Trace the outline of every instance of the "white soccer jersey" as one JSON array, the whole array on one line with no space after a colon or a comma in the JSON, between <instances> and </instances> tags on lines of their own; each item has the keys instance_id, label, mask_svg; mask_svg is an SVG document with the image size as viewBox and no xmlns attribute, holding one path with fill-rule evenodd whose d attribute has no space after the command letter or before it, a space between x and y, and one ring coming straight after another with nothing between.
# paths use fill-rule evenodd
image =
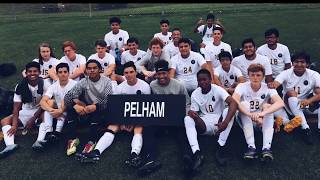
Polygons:
<instances>
[{"instance_id":1,"label":"white soccer jersey","mask_svg":"<svg viewBox=\"0 0 320 180\"><path fill-rule=\"evenodd\" d=\"M288 47L282 44L278 43L276 49L273 50L269 48L267 44L265 44L259 47L256 52L259 54L266 56L269 58L269 61L271 65L273 78L277 78L275 77L280 74L284 69L285 68L285 64L290 63L291 65L291 60L290 53Z\"/></svg>"},{"instance_id":2,"label":"white soccer jersey","mask_svg":"<svg viewBox=\"0 0 320 180\"><path fill-rule=\"evenodd\" d=\"M210 27L210 29L207 25L207 29L204 36L202 38L203 43L212 42L213 42L213 37L212 39L213 35L213 27L215 26ZM204 30L205 25L202 25L197 28L199 33L202 35L202 34ZM211 43L207 43L209 44Z\"/></svg>"},{"instance_id":3,"label":"white soccer jersey","mask_svg":"<svg viewBox=\"0 0 320 180\"><path fill-rule=\"evenodd\" d=\"M163 48L165 52L166 50L170 56L170 58L171 58L176 55L180 52L179 49L179 47L176 47L173 42L171 42Z\"/></svg>"},{"instance_id":4,"label":"white soccer jersey","mask_svg":"<svg viewBox=\"0 0 320 180\"><path fill-rule=\"evenodd\" d=\"M200 113L204 115L209 114L216 114L220 116L222 113L224 109L225 105L225 101L230 95L222 88L221 87L214 84L211 84L211 90L206 94L202 94L201 88L199 87L192 93L191 98L191 105L190 110L198 112L199 111L201 112Z\"/></svg>"},{"instance_id":5,"label":"white soccer jersey","mask_svg":"<svg viewBox=\"0 0 320 180\"><path fill-rule=\"evenodd\" d=\"M122 65L130 61L133 61L134 63L142 59L142 58L146 53L145 51L141 50L140 51L138 48L137 53L136 55L132 55L129 50L127 50L121 54L121 63Z\"/></svg>"},{"instance_id":6,"label":"white soccer jersey","mask_svg":"<svg viewBox=\"0 0 320 180\"><path fill-rule=\"evenodd\" d=\"M200 70L202 65L206 63L206 62L202 56L198 53L191 51L190 50L190 55L186 58L182 58L181 53L180 53L171 58L172 64L172 68L176 70L176 78L182 82L183 82L187 90L190 91L196 89L198 85L196 73Z\"/></svg>"},{"instance_id":7,"label":"white soccer jersey","mask_svg":"<svg viewBox=\"0 0 320 180\"><path fill-rule=\"evenodd\" d=\"M111 30L110 32L106 34L104 39L107 44L107 46L110 46L110 50L109 53L115 57L116 57L115 50L117 48L121 49L126 43L129 38L129 35L127 31L120 29L119 30L118 34L113 34L113 33Z\"/></svg>"},{"instance_id":8,"label":"white soccer jersey","mask_svg":"<svg viewBox=\"0 0 320 180\"><path fill-rule=\"evenodd\" d=\"M43 78L47 76L48 74L48 70L57 65L58 63L59 65L59 60L55 58L51 57L50 57L49 61L43 61L43 62L42 66L40 63L40 70L41 72L39 76ZM33 60L34 62L38 62L39 64L39 60L38 58Z\"/></svg>"},{"instance_id":9,"label":"white soccer jersey","mask_svg":"<svg viewBox=\"0 0 320 180\"><path fill-rule=\"evenodd\" d=\"M310 69L306 69L306 72L300 77L296 75L293 71L293 67L282 72L276 77L275 81L280 82L278 83L283 84L284 91L284 95L288 90L295 90L298 94L298 98L300 99L304 99L310 94L311 94L316 87L320 87L320 74L317 72Z\"/></svg>"},{"instance_id":10,"label":"white soccer jersey","mask_svg":"<svg viewBox=\"0 0 320 180\"><path fill-rule=\"evenodd\" d=\"M162 34L162 32L154 34L154 37L156 37L160 38L163 42L165 46L171 42L172 42L172 38L171 35L172 37L172 32L168 32L167 35Z\"/></svg>"},{"instance_id":11,"label":"white soccer jersey","mask_svg":"<svg viewBox=\"0 0 320 180\"><path fill-rule=\"evenodd\" d=\"M214 68L214 74L218 77L220 81L223 85L225 88L229 88L230 86L236 82L239 77L243 76L240 70L236 67L232 65L230 65L230 67L229 72L227 72L224 70L223 70L222 66L220 66L216 68Z\"/></svg>"},{"instance_id":12,"label":"white soccer jersey","mask_svg":"<svg viewBox=\"0 0 320 180\"><path fill-rule=\"evenodd\" d=\"M38 89L38 85L34 86L34 87L29 84L28 85L30 92L31 90L32 98L32 102L30 103L23 103L22 106L22 110L28 110L35 109L41 106L39 104L42 97L42 95L37 93ZM22 102L22 96L15 93L14 92L14 96L13 101L16 102ZM43 87L43 94L45 94L47 90L50 85L48 82L49 81L42 81L44 82ZM15 91L16 91L17 86L16 84Z\"/></svg>"},{"instance_id":13,"label":"white soccer jersey","mask_svg":"<svg viewBox=\"0 0 320 180\"><path fill-rule=\"evenodd\" d=\"M61 101L63 100L66 93L73 88L73 86L78 82L71 79L69 79L68 83L63 87L60 86L59 80L54 83L48 87L48 88L45 94L44 95L48 96L50 98L54 97L56 103L59 109L61 106Z\"/></svg>"},{"instance_id":14,"label":"white soccer jersey","mask_svg":"<svg viewBox=\"0 0 320 180\"><path fill-rule=\"evenodd\" d=\"M102 67L102 72L104 72L104 69L108 67L109 65L114 64L115 64L115 60L114 56L110 55L112 54L106 53L105 52L105 56L101 59L98 55L98 53L94 54L92 54L88 59L88 60L93 59L97 60L101 65Z\"/></svg>"},{"instance_id":15,"label":"white soccer jersey","mask_svg":"<svg viewBox=\"0 0 320 180\"><path fill-rule=\"evenodd\" d=\"M117 86L116 86L114 94L150 94L151 92L151 90L149 84L142 80L138 79L136 80L138 80L136 84L132 86L130 86L127 82L127 81L122 82L122 83Z\"/></svg>"},{"instance_id":16,"label":"white soccer jersey","mask_svg":"<svg viewBox=\"0 0 320 180\"><path fill-rule=\"evenodd\" d=\"M246 59L245 55L244 54L236 57L235 57L231 63L233 65L238 68L239 68L243 75L246 81L250 80L249 79L247 70L250 65L256 63L258 63L262 65L265 69L265 75L272 75L271 63L270 65L269 60L266 56L265 56L258 54L256 54L256 58L254 60L250 60Z\"/></svg>"},{"instance_id":17,"label":"white soccer jersey","mask_svg":"<svg viewBox=\"0 0 320 180\"><path fill-rule=\"evenodd\" d=\"M232 56L232 53L231 46L228 44L221 41L221 43L217 46L212 43L207 44L203 51L204 55L206 61L211 61L214 68L215 68L221 65L219 60L218 57L219 53L223 51L228 51Z\"/></svg>"},{"instance_id":18,"label":"white soccer jersey","mask_svg":"<svg viewBox=\"0 0 320 180\"><path fill-rule=\"evenodd\" d=\"M76 68L80 68L80 65L85 65L86 63L86 59L83 55L79 54L76 54L76 59L72 61L66 56L63 56L60 60L60 62L67 63L69 67L70 77L73 74ZM80 79L80 77L79 77L73 80L79 81Z\"/></svg>"},{"instance_id":19,"label":"white soccer jersey","mask_svg":"<svg viewBox=\"0 0 320 180\"><path fill-rule=\"evenodd\" d=\"M250 81L243 83L241 83L239 84L236 88L234 93L236 93L240 95L240 102L245 101L250 103L250 112L262 111L262 106L263 104L268 102L268 101L272 96L277 94L277 91L274 89L269 89L267 86L267 84L262 82L261 85L260 89L256 92L252 90L250 83L251 83Z\"/></svg>"}]
</instances>

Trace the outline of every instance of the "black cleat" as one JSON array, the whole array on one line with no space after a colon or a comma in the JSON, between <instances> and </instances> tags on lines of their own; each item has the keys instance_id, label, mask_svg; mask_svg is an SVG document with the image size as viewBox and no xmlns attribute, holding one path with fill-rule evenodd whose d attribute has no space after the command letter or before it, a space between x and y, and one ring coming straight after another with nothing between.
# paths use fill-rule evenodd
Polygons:
<instances>
[{"instance_id":1,"label":"black cleat","mask_svg":"<svg viewBox=\"0 0 320 180\"><path fill-rule=\"evenodd\" d=\"M60 132L55 131L53 132L49 132L46 134L46 138L45 139L50 143L55 143L59 142L60 138L62 133Z\"/></svg>"},{"instance_id":2,"label":"black cleat","mask_svg":"<svg viewBox=\"0 0 320 180\"><path fill-rule=\"evenodd\" d=\"M82 156L80 160L81 163L97 163L100 159L100 154L99 150L94 150L88 153L82 154Z\"/></svg>"},{"instance_id":3,"label":"black cleat","mask_svg":"<svg viewBox=\"0 0 320 180\"><path fill-rule=\"evenodd\" d=\"M220 146L218 143L217 148L217 149L215 153L215 157L217 161L220 166L225 166L227 164L228 158L225 146Z\"/></svg>"},{"instance_id":4,"label":"black cleat","mask_svg":"<svg viewBox=\"0 0 320 180\"><path fill-rule=\"evenodd\" d=\"M161 163L157 161L150 158L150 156L147 156L145 162L143 166L139 168L137 174L138 172L138 176L142 177L150 174L156 171L162 167Z\"/></svg>"},{"instance_id":5,"label":"black cleat","mask_svg":"<svg viewBox=\"0 0 320 180\"><path fill-rule=\"evenodd\" d=\"M46 142L44 141L37 141L39 140L35 141L36 142L32 145L32 149L37 152L43 152L45 148Z\"/></svg>"},{"instance_id":6,"label":"black cleat","mask_svg":"<svg viewBox=\"0 0 320 180\"><path fill-rule=\"evenodd\" d=\"M4 158L8 156L18 149L19 147L19 145L18 144L15 144L7 146L6 147L4 150L0 152L0 159Z\"/></svg>"},{"instance_id":7,"label":"black cleat","mask_svg":"<svg viewBox=\"0 0 320 180\"><path fill-rule=\"evenodd\" d=\"M143 162L142 158L134 152L133 152L127 160L125 160L125 165L129 166L130 167L138 168L142 166Z\"/></svg>"},{"instance_id":8,"label":"black cleat","mask_svg":"<svg viewBox=\"0 0 320 180\"><path fill-rule=\"evenodd\" d=\"M272 151L270 149L266 149L266 148L262 150L261 155L261 161L265 162L269 162L273 161L274 157L273 158Z\"/></svg>"},{"instance_id":9,"label":"black cleat","mask_svg":"<svg viewBox=\"0 0 320 180\"><path fill-rule=\"evenodd\" d=\"M250 146L249 146L247 151L245 152L243 157L245 160L249 160L256 159L258 157L256 151L256 149Z\"/></svg>"},{"instance_id":10,"label":"black cleat","mask_svg":"<svg viewBox=\"0 0 320 180\"><path fill-rule=\"evenodd\" d=\"M304 140L306 144L311 145L313 144L313 141L311 131L308 127L307 129L304 129L303 132Z\"/></svg>"},{"instance_id":11,"label":"black cleat","mask_svg":"<svg viewBox=\"0 0 320 180\"><path fill-rule=\"evenodd\" d=\"M183 171L185 175L186 177L187 175L187 177L191 175L193 171L192 170L192 159L189 155L185 154L183 157Z\"/></svg>"},{"instance_id":12,"label":"black cleat","mask_svg":"<svg viewBox=\"0 0 320 180\"><path fill-rule=\"evenodd\" d=\"M204 157L198 149L194 154L193 157L193 164L192 169L195 173L196 172L200 171L200 167L203 165Z\"/></svg>"}]
</instances>

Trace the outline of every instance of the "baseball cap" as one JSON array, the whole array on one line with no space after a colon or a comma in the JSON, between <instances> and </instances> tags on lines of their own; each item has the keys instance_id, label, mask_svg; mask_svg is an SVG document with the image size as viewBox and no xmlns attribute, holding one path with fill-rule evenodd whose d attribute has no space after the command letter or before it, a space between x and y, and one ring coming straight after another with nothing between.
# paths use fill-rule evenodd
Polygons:
<instances>
[{"instance_id":1,"label":"baseball cap","mask_svg":"<svg viewBox=\"0 0 320 180\"><path fill-rule=\"evenodd\" d=\"M167 61L161 59L159 60L155 63L155 70L156 72L163 71L169 71L169 66L168 68L169 65Z\"/></svg>"}]
</instances>

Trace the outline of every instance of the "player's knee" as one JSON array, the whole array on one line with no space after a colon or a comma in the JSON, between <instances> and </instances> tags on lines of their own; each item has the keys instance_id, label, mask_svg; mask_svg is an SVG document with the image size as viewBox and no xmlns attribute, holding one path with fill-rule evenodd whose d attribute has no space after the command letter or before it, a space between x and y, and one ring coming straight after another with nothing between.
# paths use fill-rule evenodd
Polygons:
<instances>
[{"instance_id":1,"label":"player's knee","mask_svg":"<svg viewBox=\"0 0 320 180\"><path fill-rule=\"evenodd\" d=\"M184 123L186 128L191 127L195 127L195 123L193 119L189 116L186 116L184 119Z\"/></svg>"},{"instance_id":2,"label":"player's knee","mask_svg":"<svg viewBox=\"0 0 320 180\"><path fill-rule=\"evenodd\" d=\"M106 132L108 132L109 129L113 134L114 134L119 131L119 127L120 128L118 125L109 125L107 128Z\"/></svg>"},{"instance_id":3,"label":"player's knee","mask_svg":"<svg viewBox=\"0 0 320 180\"><path fill-rule=\"evenodd\" d=\"M290 90L286 92L286 96L289 98L290 97L297 97L297 92L293 90Z\"/></svg>"},{"instance_id":4,"label":"player's knee","mask_svg":"<svg viewBox=\"0 0 320 180\"><path fill-rule=\"evenodd\" d=\"M12 121L12 115L10 115L6 117L2 119L1 118L1 123L2 127L6 125L11 125Z\"/></svg>"},{"instance_id":5,"label":"player's knee","mask_svg":"<svg viewBox=\"0 0 320 180\"><path fill-rule=\"evenodd\" d=\"M136 126L134 129L134 134L142 134L143 130L143 127L141 126Z\"/></svg>"}]
</instances>

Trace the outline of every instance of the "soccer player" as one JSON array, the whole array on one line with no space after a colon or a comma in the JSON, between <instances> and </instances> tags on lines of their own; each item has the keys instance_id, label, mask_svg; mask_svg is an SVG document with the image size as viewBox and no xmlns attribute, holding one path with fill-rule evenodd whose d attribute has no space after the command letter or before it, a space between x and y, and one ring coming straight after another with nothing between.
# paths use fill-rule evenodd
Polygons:
<instances>
[{"instance_id":1,"label":"soccer player","mask_svg":"<svg viewBox=\"0 0 320 180\"><path fill-rule=\"evenodd\" d=\"M233 65L231 65L232 59L232 55L227 51L223 51L217 55L220 62L221 66L218 67L214 69L214 74L218 80L219 83L216 83L225 89L230 95L232 95L234 91L236 86L240 83L241 83L245 82L244 78L241 72L238 68Z\"/></svg>"},{"instance_id":2,"label":"soccer player","mask_svg":"<svg viewBox=\"0 0 320 180\"><path fill-rule=\"evenodd\" d=\"M190 146L192 150L193 156L193 161L191 165L191 170L197 172L202 164L204 158L200 150L197 138L197 134L206 135L219 135L218 143L218 149L216 153L216 158L221 165L226 163L225 145L234 121L233 117L236 112L238 106L235 100L221 87L211 83L212 81L212 77L209 71L205 69L201 69L201 70L197 72L197 80L199 87L192 93L191 98L191 105L190 110L184 120L187 135ZM225 109L225 103L227 103L229 107Z\"/></svg>"},{"instance_id":3,"label":"soccer player","mask_svg":"<svg viewBox=\"0 0 320 180\"><path fill-rule=\"evenodd\" d=\"M143 127L138 125L127 125L109 124L106 131L104 134L99 140L94 150L87 154L85 153L82 159L82 162L94 162L100 160L100 156L104 150L106 150L112 143L114 139L116 133L120 131L120 130L124 130L130 132L133 130L134 134L131 145L132 146L131 153L130 157L124 163L129 166L137 167L142 164L142 160L139 156L142 146L142 133ZM139 79L136 77L137 73L136 71L136 67L132 61L130 61L124 64L124 75L126 80L117 86L116 86L114 94L150 94L151 92L149 84L144 81Z\"/></svg>"},{"instance_id":4,"label":"soccer player","mask_svg":"<svg viewBox=\"0 0 320 180\"><path fill-rule=\"evenodd\" d=\"M221 65L220 64L218 57L219 53L223 51L226 51L232 54L231 46L230 45L226 43L221 41L224 32L222 28L218 26L217 26L213 28L213 42L209 43L207 43L206 47L203 49L201 53L204 54L206 61L209 61L208 66L212 68L216 68Z\"/></svg>"},{"instance_id":5,"label":"soccer player","mask_svg":"<svg viewBox=\"0 0 320 180\"><path fill-rule=\"evenodd\" d=\"M193 90L195 90L198 86L196 74L200 69L203 69L208 68L207 64L203 57L198 53L191 51L191 43L189 39L187 38L181 38L178 43L179 45L179 54L178 54L171 58L172 65L172 69L173 69L170 73L170 77L176 77L176 79L182 82L186 88L189 94L191 94Z\"/></svg>"},{"instance_id":6,"label":"soccer player","mask_svg":"<svg viewBox=\"0 0 320 180\"><path fill-rule=\"evenodd\" d=\"M66 41L63 43L62 50L63 51L65 56L63 56L60 60L60 62L67 63L69 67L69 78L74 80L79 81L81 76L83 76L84 75L86 59L83 55L79 54L76 53L76 46L74 42L70 41Z\"/></svg>"},{"instance_id":7,"label":"soccer player","mask_svg":"<svg viewBox=\"0 0 320 180\"><path fill-rule=\"evenodd\" d=\"M100 62L100 63L102 67L102 74L109 77L114 73L116 67L115 60L114 56L113 56L107 52L107 45L105 41L103 40L97 40L95 43L95 47L96 53L91 55L88 59L94 59Z\"/></svg>"},{"instance_id":8,"label":"soccer player","mask_svg":"<svg viewBox=\"0 0 320 180\"><path fill-rule=\"evenodd\" d=\"M133 61L134 63L141 60L146 53L145 51L139 49L139 43L138 39L134 37L130 37L127 41L127 44L128 50L127 50L121 54L121 63L122 65L130 61Z\"/></svg>"},{"instance_id":9,"label":"soccer player","mask_svg":"<svg viewBox=\"0 0 320 180\"><path fill-rule=\"evenodd\" d=\"M234 58L231 64L240 69L246 81L248 81L249 80L248 71L247 72L248 67L252 64L257 63L261 64L265 69L265 82L269 85L267 86L272 87L272 81L273 81L272 77L272 73L271 64L269 63L269 59L265 56L256 53L256 47L254 42L253 39L249 38L243 40L242 45L243 50L244 54L240 56Z\"/></svg>"},{"instance_id":10,"label":"soccer player","mask_svg":"<svg viewBox=\"0 0 320 180\"><path fill-rule=\"evenodd\" d=\"M170 56L170 58L171 58L177 54L179 53L179 49L178 44L179 41L182 37L181 30L178 28L174 28L172 31L172 42L171 42L164 47L164 50L168 52Z\"/></svg>"},{"instance_id":11,"label":"soccer player","mask_svg":"<svg viewBox=\"0 0 320 180\"><path fill-rule=\"evenodd\" d=\"M40 124L38 136L36 142L31 146L35 150L43 150L44 146L47 141L51 141L51 142L59 140L60 138L66 115L64 104L64 98L65 94L78 82L69 78L69 67L67 63L59 63L56 67L57 77L58 75L58 81L49 86L46 92L43 96L40 102L41 108L45 111L43 120L41 124ZM53 118L57 119L56 129L53 132ZM53 102L51 98L54 98Z\"/></svg>"},{"instance_id":12,"label":"soccer player","mask_svg":"<svg viewBox=\"0 0 320 180\"><path fill-rule=\"evenodd\" d=\"M282 113L283 117L279 119L278 128L283 122L284 126L284 130L287 132L291 132L295 128L301 126L304 133L304 139L307 144L312 144L313 142L310 128L308 124L304 113L311 114L318 114L318 133L320 128L320 113L319 109L320 91L320 77L319 73L308 68L311 63L310 57L307 53L303 52L296 52L291 58L293 68L291 68L281 72L274 81L274 87L276 88L283 84L284 92L284 101L286 105L285 108L290 114L295 116L290 122L286 113Z\"/></svg>"},{"instance_id":13,"label":"soccer player","mask_svg":"<svg viewBox=\"0 0 320 180\"><path fill-rule=\"evenodd\" d=\"M38 52L39 52L38 58L34 59L33 61L40 63L40 75L38 75L44 79L48 79L51 84L53 80L57 80L59 78L56 76L55 67L59 62L56 58L53 51L52 47L47 43L41 43L39 46ZM26 77L25 70L22 73L23 77Z\"/></svg>"},{"instance_id":14,"label":"soccer player","mask_svg":"<svg viewBox=\"0 0 320 180\"><path fill-rule=\"evenodd\" d=\"M118 17L112 17L109 19L109 23L111 27L111 31L105 35L104 40L106 41L108 49L109 49L109 53L115 57L116 64L117 66L120 65L121 61L121 55L127 48L126 44L129 37L129 35L127 31L120 29L121 27L121 19Z\"/></svg>"},{"instance_id":15,"label":"soccer player","mask_svg":"<svg viewBox=\"0 0 320 180\"><path fill-rule=\"evenodd\" d=\"M170 27L170 23L169 20L166 19L162 19L160 22L160 26L161 32L159 33L154 34L154 37L157 37L161 39L164 45L165 46L171 42L172 42L172 32L169 32Z\"/></svg>"},{"instance_id":16,"label":"soccer player","mask_svg":"<svg viewBox=\"0 0 320 180\"><path fill-rule=\"evenodd\" d=\"M262 130L263 139L263 143L261 155L261 161L272 161L273 157L271 149L271 145L273 137L274 130L273 126L274 122L273 113L278 110L284 106L284 102L283 101L275 89L269 89L266 83L262 82L265 75L265 71L264 67L260 64L251 64L248 68L249 81L240 84L236 87L235 91L232 96L238 104L239 111L239 116L241 121L240 126L242 127L248 148L243 157L244 159L248 160L257 158L256 146L255 145L254 128ZM273 104L269 104L270 100L272 100Z\"/></svg>"},{"instance_id":17,"label":"soccer player","mask_svg":"<svg viewBox=\"0 0 320 180\"><path fill-rule=\"evenodd\" d=\"M157 159L157 149L158 139L156 134L159 132L168 130L171 136L176 139L181 151L181 156L183 160L189 162L191 159L188 152L190 149L187 143L187 138L183 127L175 127L161 126L163 127L155 126L145 126L143 132L143 137L144 141L143 146L143 153L144 161L143 166L138 169L138 174L142 176L153 172L161 168L161 163ZM169 63L164 60L160 60L155 63L156 75L156 79L150 83L151 90L153 94L166 94L185 95L186 99L186 109L189 109L190 103L190 98L187 92L185 87L176 79L170 78L169 73ZM188 171L188 168L184 168L185 171Z\"/></svg>"},{"instance_id":18,"label":"soccer player","mask_svg":"<svg viewBox=\"0 0 320 180\"><path fill-rule=\"evenodd\" d=\"M1 120L2 130L6 147L3 151L0 152L0 159L5 157L16 150L19 146L14 143L14 138L19 124L22 124L25 129L27 130L32 128L37 120L42 119L43 111L39 105L42 95L47 89L49 85L43 79L39 77L40 73L40 64L34 61L29 63L25 66L26 73L26 77L21 80L17 85L15 89L13 110L13 114L6 117Z\"/></svg>"},{"instance_id":19,"label":"soccer player","mask_svg":"<svg viewBox=\"0 0 320 180\"><path fill-rule=\"evenodd\" d=\"M149 45L149 49L152 50L147 52L147 53L141 60L136 62L135 64L139 73L141 73L145 76L145 80L149 83L153 80L155 79L154 76L156 72L155 71L155 62L161 59L165 60L169 62L169 67L171 67L171 61L168 52L164 51L163 49L164 45L160 38L154 38L150 41Z\"/></svg>"},{"instance_id":20,"label":"soccer player","mask_svg":"<svg viewBox=\"0 0 320 180\"><path fill-rule=\"evenodd\" d=\"M67 155L69 156L76 153L80 141L76 133L76 127L79 122L79 118L86 121L90 124L89 141L85 146L82 152L87 153L94 149L95 144L98 139L98 129L100 126L105 124L104 120L108 96L113 93L111 80L108 77L99 75L102 69L101 64L96 60L91 60L86 61L86 72L87 76L79 81L64 97L65 107L67 111L67 122L65 127L67 134L68 143L67 150Z\"/></svg>"}]
</instances>

